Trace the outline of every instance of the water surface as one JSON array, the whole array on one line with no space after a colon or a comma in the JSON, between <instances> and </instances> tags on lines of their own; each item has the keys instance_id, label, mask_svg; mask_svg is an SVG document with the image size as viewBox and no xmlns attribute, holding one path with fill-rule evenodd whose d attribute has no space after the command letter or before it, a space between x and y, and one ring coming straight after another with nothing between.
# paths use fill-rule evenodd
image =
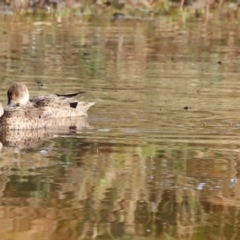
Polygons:
<instances>
[{"instance_id":1,"label":"water surface","mask_svg":"<svg viewBox=\"0 0 240 240\"><path fill-rule=\"evenodd\" d=\"M200 22L186 24L159 19L152 21L119 21L113 22L106 20L85 23L76 19L57 21L53 19L43 21L30 21L24 20L14 21L10 18L0 23L0 101L6 103L6 90L14 82L24 82L29 88L31 95L72 92L82 89L86 92L82 98L87 101L95 101L96 105L89 110L88 125L75 129L68 126L60 128L50 128L29 133L25 132L10 136L3 142L0 157L0 207L1 239L117 239L211 239L215 238L238 239L239 226L239 161L240 157L239 146L240 127L239 114L239 28L236 22L225 24L213 22L207 25Z\"/></svg>"}]
</instances>

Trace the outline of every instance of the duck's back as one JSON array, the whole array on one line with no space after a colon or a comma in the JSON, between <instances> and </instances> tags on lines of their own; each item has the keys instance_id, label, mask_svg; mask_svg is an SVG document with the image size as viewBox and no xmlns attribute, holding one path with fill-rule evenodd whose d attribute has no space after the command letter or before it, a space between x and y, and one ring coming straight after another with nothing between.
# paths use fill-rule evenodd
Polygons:
<instances>
[{"instance_id":1,"label":"duck's back","mask_svg":"<svg viewBox=\"0 0 240 240\"><path fill-rule=\"evenodd\" d=\"M91 106L95 104L95 102L89 102L79 101L76 99L72 97L68 97L60 95L61 96L53 95L48 95L46 96L40 96L32 98L30 101L33 105L33 106L37 108L42 109L44 115L48 115L52 118L61 118L72 117L83 116L87 116L87 111Z\"/></svg>"}]
</instances>

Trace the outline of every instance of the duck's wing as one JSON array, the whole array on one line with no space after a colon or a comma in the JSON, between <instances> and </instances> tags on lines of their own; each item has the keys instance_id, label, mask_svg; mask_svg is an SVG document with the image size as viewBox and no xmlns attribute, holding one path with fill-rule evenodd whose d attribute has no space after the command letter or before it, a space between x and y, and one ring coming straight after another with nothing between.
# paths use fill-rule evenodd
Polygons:
<instances>
[{"instance_id":1,"label":"duck's wing","mask_svg":"<svg viewBox=\"0 0 240 240\"><path fill-rule=\"evenodd\" d=\"M30 102L34 103L40 101L62 101L64 100L72 102L73 101L78 101L73 97L77 97L80 94L84 93L84 91L79 91L79 92L67 94L57 94L45 95L33 97L30 100Z\"/></svg>"},{"instance_id":2,"label":"duck's wing","mask_svg":"<svg viewBox=\"0 0 240 240\"><path fill-rule=\"evenodd\" d=\"M78 101L78 100L72 97L63 97L65 96L58 97L55 95L49 95L45 96L41 96L37 97L31 99L31 103L37 108L41 108L44 112L44 114L49 115L54 118L61 118L70 117L85 116L88 114L86 113L90 106L91 106L96 103L90 102L90 103L82 101Z\"/></svg>"},{"instance_id":3,"label":"duck's wing","mask_svg":"<svg viewBox=\"0 0 240 240\"><path fill-rule=\"evenodd\" d=\"M79 92L67 94L56 94L57 97L61 97L72 98L78 96L78 95L86 92L83 91L79 91Z\"/></svg>"}]
</instances>

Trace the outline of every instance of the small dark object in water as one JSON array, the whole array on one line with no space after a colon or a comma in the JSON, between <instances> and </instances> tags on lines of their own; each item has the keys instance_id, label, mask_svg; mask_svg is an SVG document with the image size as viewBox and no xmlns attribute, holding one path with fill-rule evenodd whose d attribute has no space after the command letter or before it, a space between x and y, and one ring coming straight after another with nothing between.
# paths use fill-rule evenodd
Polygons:
<instances>
[{"instance_id":1,"label":"small dark object in water","mask_svg":"<svg viewBox=\"0 0 240 240\"><path fill-rule=\"evenodd\" d=\"M174 61L174 57L172 57L171 60Z\"/></svg>"},{"instance_id":2,"label":"small dark object in water","mask_svg":"<svg viewBox=\"0 0 240 240\"><path fill-rule=\"evenodd\" d=\"M223 63L220 61L217 62L219 65Z\"/></svg>"},{"instance_id":3,"label":"small dark object in water","mask_svg":"<svg viewBox=\"0 0 240 240\"><path fill-rule=\"evenodd\" d=\"M83 52L82 55L84 56L88 56L91 55L87 52Z\"/></svg>"},{"instance_id":4,"label":"small dark object in water","mask_svg":"<svg viewBox=\"0 0 240 240\"><path fill-rule=\"evenodd\" d=\"M125 15L121 13L117 12L115 12L114 14L113 12L112 19L113 21L118 20L120 20L121 18L121 20L125 18Z\"/></svg>"},{"instance_id":5,"label":"small dark object in water","mask_svg":"<svg viewBox=\"0 0 240 240\"><path fill-rule=\"evenodd\" d=\"M38 87L42 87L43 85L43 83L39 81L37 81L37 83Z\"/></svg>"},{"instance_id":6,"label":"small dark object in water","mask_svg":"<svg viewBox=\"0 0 240 240\"><path fill-rule=\"evenodd\" d=\"M183 108L186 110L190 109L190 107L186 106Z\"/></svg>"}]
</instances>

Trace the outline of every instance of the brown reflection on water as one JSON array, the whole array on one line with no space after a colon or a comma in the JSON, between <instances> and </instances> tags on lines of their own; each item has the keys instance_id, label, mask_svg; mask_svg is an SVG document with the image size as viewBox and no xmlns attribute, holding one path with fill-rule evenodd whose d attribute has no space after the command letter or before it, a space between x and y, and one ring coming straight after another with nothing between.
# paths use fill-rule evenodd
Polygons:
<instances>
[{"instance_id":1,"label":"brown reflection on water","mask_svg":"<svg viewBox=\"0 0 240 240\"><path fill-rule=\"evenodd\" d=\"M190 144L183 146L176 144L174 149L167 145L142 147L132 145L118 146L105 143L90 143L84 139L59 139L44 142L42 146L34 151L30 150L23 150L19 152L14 152L3 150L1 172L1 218L1 237L13 239L42 239L77 239L100 238L108 239L129 236L164 239L169 235L177 239L194 239L198 236L222 236L222 231L226 231L226 236L237 234L239 228L236 222L238 218L239 196L238 167L232 163L238 161L239 151L229 151L227 147L219 152L219 148L203 146L199 148ZM219 162L213 157L216 153L220 155ZM235 225L234 230L229 231L229 225ZM220 223L222 228L215 229Z\"/></svg>"},{"instance_id":2,"label":"brown reflection on water","mask_svg":"<svg viewBox=\"0 0 240 240\"><path fill-rule=\"evenodd\" d=\"M13 81L24 81L29 87L31 95L70 92L79 89L85 90L84 100L98 102L89 111L89 125L80 129L59 128L28 134L18 134L18 142L16 136L1 136L2 147L0 157L0 239L111 239L115 238L150 239L210 239L215 238L238 239L239 225L239 102L238 26L234 23L225 25L223 29L221 24L204 25L200 23L180 23L163 21L143 22L113 22L107 21L88 23L64 20L58 23L51 19L33 22L26 19L21 22L7 21L0 25L0 100L6 103L6 90Z\"/></svg>"}]
</instances>

